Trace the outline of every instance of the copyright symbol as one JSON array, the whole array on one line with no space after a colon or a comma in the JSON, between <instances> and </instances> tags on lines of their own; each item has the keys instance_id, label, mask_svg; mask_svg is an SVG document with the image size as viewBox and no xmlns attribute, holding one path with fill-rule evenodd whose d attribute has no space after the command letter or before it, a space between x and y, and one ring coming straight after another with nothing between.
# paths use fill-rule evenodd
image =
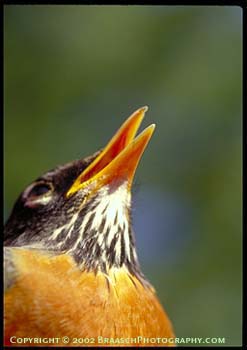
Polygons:
<instances>
[{"instance_id":1,"label":"copyright symbol","mask_svg":"<svg viewBox=\"0 0 247 350\"><path fill-rule=\"evenodd\" d=\"M62 341L64 344L68 344L70 340L69 337L65 336L63 338L62 336Z\"/></svg>"}]
</instances>

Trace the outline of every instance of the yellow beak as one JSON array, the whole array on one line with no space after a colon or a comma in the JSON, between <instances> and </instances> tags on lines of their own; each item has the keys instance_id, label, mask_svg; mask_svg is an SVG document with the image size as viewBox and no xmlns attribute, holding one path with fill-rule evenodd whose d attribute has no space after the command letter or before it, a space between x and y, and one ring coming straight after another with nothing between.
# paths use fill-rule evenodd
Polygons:
<instances>
[{"instance_id":1,"label":"yellow beak","mask_svg":"<svg viewBox=\"0 0 247 350\"><path fill-rule=\"evenodd\" d=\"M96 158L76 179L67 193L67 197L93 183L94 190L114 182L124 181L128 181L128 187L130 190L134 175L141 157L151 137L155 127L154 123L148 127L139 135L135 138L136 133L145 114L148 108L146 107L142 107L136 111L126 120L101 153Z\"/></svg>"}]
</instances>

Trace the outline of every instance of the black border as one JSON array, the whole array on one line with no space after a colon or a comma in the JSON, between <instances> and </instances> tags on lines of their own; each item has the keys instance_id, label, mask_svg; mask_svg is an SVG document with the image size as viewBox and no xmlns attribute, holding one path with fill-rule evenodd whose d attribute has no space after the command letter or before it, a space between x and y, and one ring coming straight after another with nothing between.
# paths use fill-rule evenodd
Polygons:
<instances>
[{"instance_id":1,"label":"black border","mask_svg":"<svg viewBox=\"0 0 247 350\"><path fill-rule=\"evenodd\" d=\"M247 348L247 319L245 311L247 304L246 299L243 295L247 294L246 287L246 267L247 261L244 249L246 245L246 201L245 197L246 183L245 185L246 167L245 159L246 153L246 135L247 131L246 124L247 113L246 106L246 98L247 94L246 83L246 59L247 61L246 53L247 23L246 19L247 5L247 1L235 0L207 0L195 2L196 1L176 1L168 0L164 1L158 0L140 0L126 1L128 0L110 1L96 1L82 0L67 1L63 0L43 1L38 0L34 1L16 0L4 0L1 4L0 12L2 27L2 44L1 48L2 64L2 80L3 94L1 95L2 117L4 114L4 76L3 72L4 64L4 7L10 5L69 5L91 5L95 6L104 5L125 5L130 6L134 5L165 6L238 6L242 8L242 33L243 41L242 67L243 71L242 78L242 87L243 95L242 99L243 103L242 124L242 180L243 207L242 212L243 219L242 222L243 233L242 231L242 254L243 270L242 279L243 283L242 294L242 346L231 346L231 348L242 349ZM25 346L14 347L4 346L2 341L3 337L3 325L0 330L2 349L25 349ZM1 118L2 136L2 148L3 150L4 136L4 125L3 118ZM57 348L55 347L42 347L44 346L31 347L30 345L29 349L40 349ZM81 349L84 347L58 347L62 349ZM228 349L228 346L217 346L214 345L210 346L202 346L208 348L218 347ZM3 312L3 297L1 300L1 312ZM179 346L179 348L188 348L191 346ZM112 346L104 348L116 348L116 346ZM193 348L200 348L200 346L193 346ZM3 222L3 210L2 212L2 224ZM2 194L2 204L3 202L3 192ZM2 288L3 292L3 284L1 282ZM3 167L3 159L1 164ZM2 316L0 320L4 320ZM2 160L3 158L3 151L2 153Z\"/></svg>"}]
</instances>

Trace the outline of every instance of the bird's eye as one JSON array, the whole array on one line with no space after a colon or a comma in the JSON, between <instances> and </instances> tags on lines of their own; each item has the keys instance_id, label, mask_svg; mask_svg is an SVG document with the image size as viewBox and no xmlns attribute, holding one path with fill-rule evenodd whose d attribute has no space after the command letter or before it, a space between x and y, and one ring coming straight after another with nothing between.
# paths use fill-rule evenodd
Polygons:
<instances>
[{"instance_id":1,"label":"bird's eye","mask_svg":"<svg viewBox=\"0 0 247 350\"><path fill-rule=\"evenodd\" d=\"M45 194L51 190L51 186L49 184L41 183L39 184L37 184L30 190L29 195L31 197L36 196L34 197L40 196Z\"/></svg>"},{"instance_id":2,"label":"bird's eye","mask_svg":"<svg viewBox=\"0 0 247 350\"><path fill-rule=\"evenodd\" d=\"M41 205L45 205L51 201L52 197L51 195L53 190L53 185L50 183L42 181L41 181L34 184L31 184L24 192L22 196L23 199L26 207L35 207Z\"/></svg>"},{"instance_id":3,"label":"bird's eye","mask_svg":"<svg viewBox=\"0 0 247 350\"><path fill-rule=\"evenodd\" d=\"M43 182L39 182L35 184L28 187L24 193L24 198L36 199L45 195L52 191L53 188L51 184L49 183Z\"/></svg>"}]
</instances>

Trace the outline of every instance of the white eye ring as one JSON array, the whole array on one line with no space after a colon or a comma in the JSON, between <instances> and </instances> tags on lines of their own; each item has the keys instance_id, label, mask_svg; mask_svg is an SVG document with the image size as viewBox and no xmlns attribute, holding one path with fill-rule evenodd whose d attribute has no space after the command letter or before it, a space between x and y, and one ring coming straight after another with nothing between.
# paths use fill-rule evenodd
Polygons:
<instances>
[{"instance_id":1,"label":"white eye ring","mask_svg":"<svg viewBox=\"0 0 247 350\"><path fill-rule=\"evenodd\" d=\"M25 202L25 206L31 207L35 207L35 206L40 204L43 205L47 204L52 198L52 194L54 189L53 185L51 183L47 183L43 181L39 181L41 182L34 183L27 187L23 194L23 198Z\"/></svg>"}]
</instances>

